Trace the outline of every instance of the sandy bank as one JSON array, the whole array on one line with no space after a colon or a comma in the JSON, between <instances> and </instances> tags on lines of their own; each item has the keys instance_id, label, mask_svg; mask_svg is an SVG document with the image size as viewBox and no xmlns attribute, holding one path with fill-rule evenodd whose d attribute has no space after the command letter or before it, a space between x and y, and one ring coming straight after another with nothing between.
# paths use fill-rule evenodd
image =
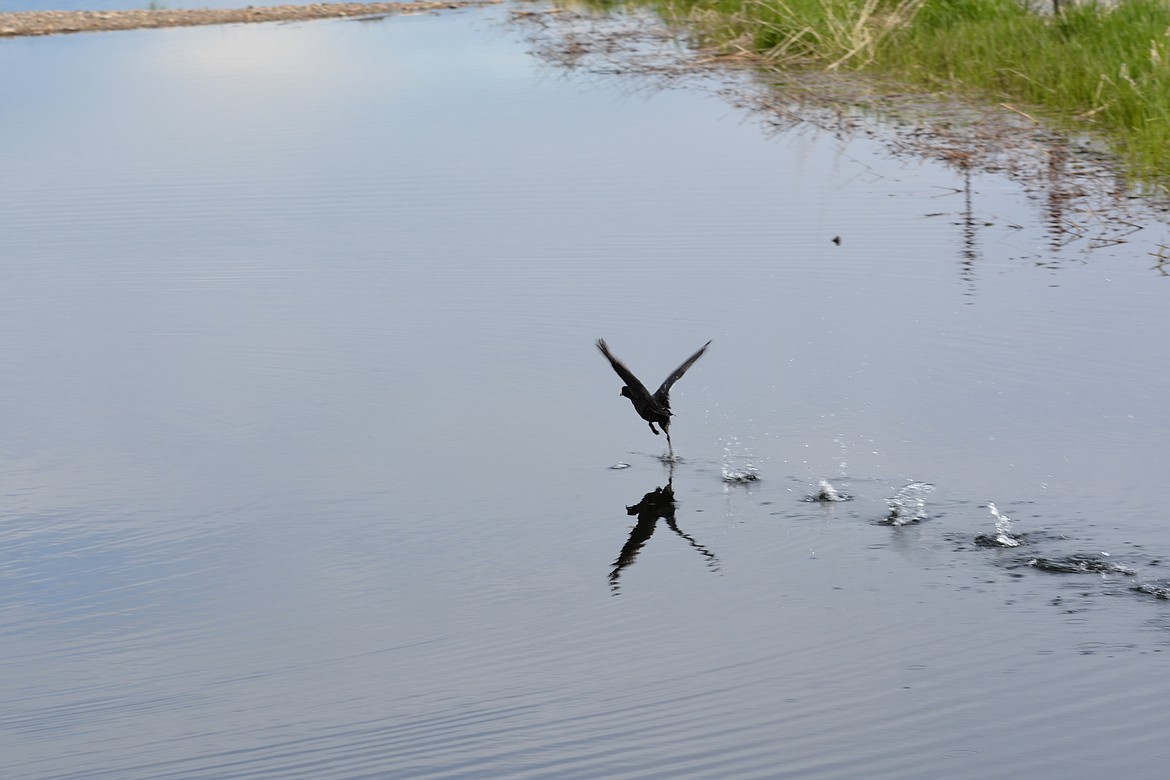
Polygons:
<instances>
[{"instance_id":1,"label":"sandy bank","mask_svg":"<svg viewBox=\"0 0 1170 780\"><path fill-rule=\"evenodd\" d=\"M321 3L306 5L284 5L248 8L153 10L0 12L0 37L27 36L149 28L286 21L368 16L373 15L418 13L444 9L497 3L501 0L452 0L448 2Z\"/></svg>"}]
</instances>

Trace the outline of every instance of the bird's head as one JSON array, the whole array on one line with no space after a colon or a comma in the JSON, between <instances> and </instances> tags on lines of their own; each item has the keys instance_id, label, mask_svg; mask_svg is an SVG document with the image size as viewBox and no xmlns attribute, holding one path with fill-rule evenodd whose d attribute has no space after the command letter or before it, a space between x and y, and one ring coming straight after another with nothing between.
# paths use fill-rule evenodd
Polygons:
<instances>
[{"instance_id":1,"label":"bird's head","mask_svg":"<svg viewBox=\"0 0 1170 780\"><path fill-rule=\"evenodd\" d=\"M628 386L624 386L621 388L620 395L624 397L632 398L631 392Z\"/></svg>"}]
</instances>

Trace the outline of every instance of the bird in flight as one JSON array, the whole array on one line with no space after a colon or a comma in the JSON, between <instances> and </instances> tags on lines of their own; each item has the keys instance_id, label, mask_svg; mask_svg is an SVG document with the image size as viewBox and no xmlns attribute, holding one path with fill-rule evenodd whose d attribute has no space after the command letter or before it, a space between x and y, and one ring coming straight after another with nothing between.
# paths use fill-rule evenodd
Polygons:
<instances>
[{"instance_id":1,"label":"bird in flight","mask_svg":"<svg viewBox=\"0 0 1170 780\"><path fill-rule=\"evenodd\" d=\"M620 392L622 396L629 398L638 414L647 422L655 435L659 434L656 424L666 433L670 457L674 458L673 448L669 431L671 413L669 399L670 389L703 354L711 342L709 341L666 378L656 392L651 394L639 379L617 358L611 353L604 339L599 339L596 344L616 372L625 383Z\"/></svg>"}]
</instances>

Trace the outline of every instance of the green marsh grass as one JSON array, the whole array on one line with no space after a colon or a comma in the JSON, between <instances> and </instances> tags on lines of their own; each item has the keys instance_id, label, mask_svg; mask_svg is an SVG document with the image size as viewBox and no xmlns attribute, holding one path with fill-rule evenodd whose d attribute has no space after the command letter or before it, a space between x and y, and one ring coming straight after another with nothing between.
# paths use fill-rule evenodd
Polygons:
<instances>
[{"instance_id":1,"label":"green marsh grass","mask_svg":"<svg viewBox=\"0 0 1170 780\"><path fill-rule=\"evenodd\" d=\"M1030 10L1019 0L648 0L662 14L695 30L703 43L731 53L749 53L788 67L799 66L862 70L930 90L969 94L1019 106L1020 110L1058 120L1071 130L1088 130L1102 137L1126 163L1135 180L1170 182L1170 0L1120 0L1115 6L1082 1L1056 13Z\"/></svg>"}]
</instances>

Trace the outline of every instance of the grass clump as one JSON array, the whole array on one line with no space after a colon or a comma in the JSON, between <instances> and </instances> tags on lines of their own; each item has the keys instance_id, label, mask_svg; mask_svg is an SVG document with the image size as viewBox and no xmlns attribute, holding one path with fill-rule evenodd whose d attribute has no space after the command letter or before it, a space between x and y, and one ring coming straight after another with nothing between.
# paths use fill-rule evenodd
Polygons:
<instances>
[{"instance_id":1,"label":"grass clump","mask_svg":"<svg viewBox=\"0 0 1170 780\"><path fill-rule=\"evenodd\" d=\"M981 94L994 100L1021 103L1072 125L1102 133L1139 179L1170 180L1170 0L1120 0L1115 4L1102 4L1089 0L1044 13L1029 9L1022 0L656 0L658 10L695 28L704 42L730 52L752 53L786 65L813 65L834 69L863 69L930 89Z\"/></svg>"},{"instance_id":2,"label":"grass clump","mask_svg":"<svg viewBox=\"0 0 1170 780\"><path fill-rule=\"evenodd\" d=\"M881 41L912 19L924 0L662 0L656 5L669 17L685 20L697 29L706 42L737 53L755 54L785 65L811 65L820 63L834 69L842 66L863 67L871 63Z\"/></svg>"}]
</instances>

